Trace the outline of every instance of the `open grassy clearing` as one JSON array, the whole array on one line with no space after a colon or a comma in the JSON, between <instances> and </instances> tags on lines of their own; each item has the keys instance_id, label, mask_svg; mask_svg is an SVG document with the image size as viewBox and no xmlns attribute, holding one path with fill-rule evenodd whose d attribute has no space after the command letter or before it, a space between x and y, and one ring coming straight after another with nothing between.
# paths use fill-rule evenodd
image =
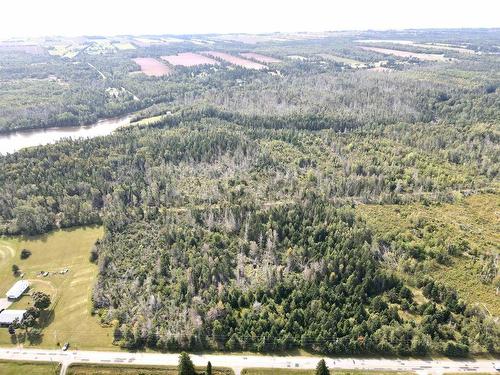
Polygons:
<instances>
[{"instance_id":1,"label":"open grassy clearing","mask_svg":"<svg viewBox=\"0 0 500 375\"><path fill-rule=\"evenodd\" d=\"M247 52L249 53L240 53L241 56L248 59L255 60L262 63L277 63L281 62L281 60L268 56L252 52Z\"/></svg>"},{"instance_id":2,"label":"open grassy clearing","mask_svg":"<svg viewBox=\"0 0 500 375\"><path fill-rule=\"evenodd\" d=\"M52 375L59 374L60 369L60 365L56 363L51 363L39 362L41 363L29 362L5 361L1 360L0 363L0 374L5 375Z\"/></svg>"},{"instance_id":3,"label":"open grassy clearing","mask_svg":"<svg viewBox=\"0 0 500 375\"><path fill-rule=\"evenodd\" d=\"M374 47L367 47L361 46L363 47L359 47L364 50L371 51L379 53L386 55L393 55L398 57L409 58L416 58L420 60L427 61L438 61L440 62L449 61L452 59L447 58L443 55L412 52L400 50L384 48Z\"/></svg>"},{"instance_id":4,"label":"open grassy clearing","mask_svg":"<svg viewBox=\"0 0 500 375\"><path fill-rule=\"evenodd\" d=\"M0 291L2 296L18 278L14 277L11 271L12 264L17 264L24 275L24 279L31 281L31 287L27 294L40 290L49 293L52 299L51 312L45 324L41 341L39 345L52 348L58 343L70 342L73 348L88 349L112 348L112 330L101 327L96 317L91 316L91 293L97 270L97 266L89 262L89 252L96 239L101 238L104 230L100 227L88 227L69 230L55 231L46 235L28 238L20 237L0 238L0 271L2 275L0 282ZM28 296L24 296L9 308L14 309L24 309L30 305L32 299ZM11 339L6 328L0 328L0 345L11 345ZM20 252L25 247L33 253L27 260L21 260L19 256ZM40 271L56 272L45 277L38 275ZM69 272L62 274L56 273L64 268L68 268ZM29 345L27 341L23 345Z\"/></svg>"},{"instance_id":5,"label":"open grassy clearing","mask_svg":"<svg viewBox=\"0 0 500 375\"><path fill-rule=\"evenodd\" d=\"M430 276L456 289L461 297L469 303L481 303L493 316L500 316L500 298L495 293L495 287L491 284L485 284L480 281L479 275L482 265L480 261L480 254L493 254L498 253L500 246L500 222L498 215L500 204L500 194L482 194L460 199L456 203L427 206L416 204L406 206L394 205L361 205L356 209L379 234L387 233L411 232L415 222L423 220L428 223L432 223L437 228L436 233L450 238L463 239L468 243L472 253L477 253L478 257L467 254L451 258L451 264L445 265L433 263L429 270Z\"/></svg>"},{"instance_id":6,"label":"open grassy clearing","mask_svg":"<svg viewBox=\"0 0 500 375\"><path fill-rule=\"evenodd\" d=\"M243 369L240 375L314 375L316 370L289 369L262 368L261 368L252 368L248 369ZM351 374L356 375L396 375L413 374L410 372L396 372L386 371L382 372L378 371L371 371L349 370L334 370L330 369L330 374L347 375Z\"/></svg>"},{"instance_id":7,"label":"open grassy clearing","mask_svg":"<svg viewBox=\"0 0 500 375\"><path fill-rule=\"evenodd\" d=\"M148 125L154 123L163 119L164 115L156 115L158 116L154 116L142 119L131 123L131 125Z\"/></svg>"},{"instance_id":8,"label":"open grassy clearing","mask_svg":"<svg viewBox=\"0 0 500 375\"><path fill-rule=\"evenodd\" d=\"M112 365L104 366L96 364L72 364L67 371L67 375L112 375L116 374L125 375L135 375L139 374L148 375L177 375L178 373L177 367L173 366L152 366L120 365ZM229 369L223 369L213 367L213 375L234 375L233 371ZM206 369L203 367L197 367L196 370L201 373Z\"/></svg>"},{"instance_id":9,"label":"open grassy clearing","mask_svg":"<svg viewBox=\"0 0 500 375\"><path fill-rule=\"evenodd\" d=\"M326 53L322 53L317 55L324 59L329 60L348 65L354 68L357 68L367 66L364 63L356 60L339 56L331 54Z\"/></svg>"}]
</instances>

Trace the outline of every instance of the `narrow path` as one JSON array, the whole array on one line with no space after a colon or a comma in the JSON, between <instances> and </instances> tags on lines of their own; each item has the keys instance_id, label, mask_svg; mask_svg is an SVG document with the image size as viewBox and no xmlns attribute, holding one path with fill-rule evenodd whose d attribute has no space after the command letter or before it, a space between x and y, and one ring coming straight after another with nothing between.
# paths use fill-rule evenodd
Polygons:
<instances>
[{"instance_id":1,"label":"narrow path","mask_svg":"<svg viewBox=\"0 0 500 375\"><path fill-rule=\"evenodd\" d=\"M87 64L92 68L99 74L100 74L104 81L105 80L106 80L107 77L99 70L92 64L88 62Z\"/></svg>"}]
</instances>

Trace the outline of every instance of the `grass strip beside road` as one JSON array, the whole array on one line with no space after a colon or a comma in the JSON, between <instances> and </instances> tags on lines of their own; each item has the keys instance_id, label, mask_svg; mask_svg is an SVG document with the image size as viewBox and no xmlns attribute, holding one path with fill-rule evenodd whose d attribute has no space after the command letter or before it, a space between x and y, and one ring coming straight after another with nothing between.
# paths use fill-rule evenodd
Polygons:
<instances>
[{"instance_id":1,"label":"grass strip beside road","mask_svg":"<svg viewBox=\"0 0 500 375\"><path fill-rule=\"evenodd\" d=\"M139 374L144 375L177 375L178 371L176 366L158 366L136 365L130 365L126 364L120 365L80 364L73 364L68 367L66 374L71 375L135 375ZM213 367L213 375L234 375L234 372L230 369ZM199 373L203 373L205 371L205 367L196 367L196 371Z\"/></svg>"},{"instance_id":2,"label":"grass strip beside road","mask_svg":"<svg viewBox=\"0 0 500 375\"><path fill-rule=\"evenodd\" d=\"M0 374L5 375L54 375L59 374L60 370L60 364L56 363L42 362L28 362L12 361L0 360Z\"/></svg>"}]
</instances>

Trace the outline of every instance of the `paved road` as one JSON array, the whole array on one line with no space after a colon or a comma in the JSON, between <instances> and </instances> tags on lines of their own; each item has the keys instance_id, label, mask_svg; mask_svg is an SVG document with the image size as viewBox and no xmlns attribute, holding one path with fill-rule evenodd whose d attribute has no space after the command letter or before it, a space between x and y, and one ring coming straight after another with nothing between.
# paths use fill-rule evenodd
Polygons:
<instances>
[{"instance_id":1,"label":"paved road","mask_svg":"<svg viewBox=\"0 0 500 375\"><path fill-rule=\"evenodd\" d=\"M178 354L140 353L116 352L84 351L70 351L34 349L0 348L0 359L35 361L44 361L59 362L63 364L61 374L65 373L67 366L72 363L130 364L143 365L178 365ZM495 373L494 361L490 360L411 360L389 359L325 358L329 368L388 371L386 370L416 372L420 374L441 374L447 372L472 372ZM256 367L314 369L320 357L282 356L254 356L232 355L210 355L190 355L195 365L205 366L208 360L215 366L231 367L238 375L243 368Z\"/></svg>"}]
</instances>

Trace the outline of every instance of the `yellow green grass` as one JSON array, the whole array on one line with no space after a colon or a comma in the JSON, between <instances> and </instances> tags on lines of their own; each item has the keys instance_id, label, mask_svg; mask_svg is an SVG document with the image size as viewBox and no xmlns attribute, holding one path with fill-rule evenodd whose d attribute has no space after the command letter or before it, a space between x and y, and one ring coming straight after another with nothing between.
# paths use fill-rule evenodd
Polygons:
<instances>
[{"instance_id":1,"label":"yellow green grass","mask_svg":"<svg viewBox=\"0 0 500 375\"><path fill-rule=\"evenodd\" d=\"M467 242L473 253L484 254L497 254L500 248L500 222L498 215L500 204L500 194L479 194L464 198L459 196L456 203L427 206L421 204L401 205L359 205L357 211L377 233L381 234L411 231L413 222L420 217L434 224L437 229L435 233L436 236L446 236L451 239L462 239ZM500 316L500 299L495 293L495 288L493 284L483 284L480 280L479 275L481 264L478 257L466 254L458 257L453 257L450 265L444 266L436 263L429 270L430 275L436 279L456 289L461 297L469 303L479 303L486 307L493 316Z\"/></svg>"},{"instance_id":2,"label":"yellow green grass","mask_svg":"<svg viewBox=\"0 0 500 375\"><path fill-rule=\"evenodd\" d=\"M290 369L285 369L263 368L250 368L248 369L243 369L240 375L314 375L316 370ZM371 371L349 370L334 370L330 369L330 374L346 375L350 374L357 375L402 375L413 374L410 372Z\"/></svg>"},{"instance_id":3,"label":"yellow green grass","mask_svg":"<svg viewBox=\"0 0 500 375\"><path fill-rule=\"evenodd\" d=\"M153 366L121 365L110 365L104 366L96 364L74 364L69 367L67 371L67 375L124 375L135 375L139 374L146 375L177 375L178 373L177 367L173 366ZM229 369L223 369L213 367L213 375L234 375L233 371ZM199 373L203 372L206 368L198 367L196 369Z\"/></svg>"},{"instance_id":4,"label":"yellow green grass","mask_svg":"<svg viewBox=\"0 0 500 375\"><path fill-rule=\"evenodd\" d=\"M336 62L345 64L350 66L354 68L363 67L367 65L362 62L352 59L339 56L331 54L327 54L323 53L318 55L327 60L331 60Z\"/></svg>"},{"instance_id":5,"label":"yellow green grass","mask_svg":"<svg viewBox=\"0 0 500 375\"><path fill-rule=\"evenodd\" d=\"M130 124L133 125L148 125L154 123L163 119L164 115L159 115L151 117L150 117L139 120L132 123Z\"/></svg>"},{"instance_id":6,"label":"yellow green grass","mask_svg":"<svg viewBox=\"0 0 500 375\"><path fill-rule=\"evenodd\" d=\"M101 327L97 318L91 315L91 294L97 272L97 266L89 262L89 253L95 241L103 235L103 229L99 226L66 230L58 230L45 235L30 237L0 237L0 292L2 296L19 277L14 277L11 270L13 264L18 265L26 280L30 280L31 286L28 294L37 291L44 291L50 294L52 301L50 308L50 314L43 328L41 342L35 344L45 347L53 348L59 343L70 342L72 348L87 349L112 349L112 329ZM12 305L12 309L29 307L32 302L30 297L26 295ZM5 328L0 328L0 346L12 345L10 336ZM28 249L33 253L27 260L20 260L20 251L24 248ZM39 275L40 271L52 272L49 276L43 277ZM70 269L65 275L57 273L64 268ZM31 345L25 340L24 346Z\"/></svg>"},{"instance_id":7,"label":"yellow green grass","mask_svg":"<svg viewBox=\"0 0 500 375\"><path fill-rule=\"evenodd\" d=\"M29 362L5 361L1 360L0 363L0 374L5 375L52 375L59 374L60 369L60 365L55 363L51 363L39 362L41 363Z\"/></svg>"}]
</instances>

